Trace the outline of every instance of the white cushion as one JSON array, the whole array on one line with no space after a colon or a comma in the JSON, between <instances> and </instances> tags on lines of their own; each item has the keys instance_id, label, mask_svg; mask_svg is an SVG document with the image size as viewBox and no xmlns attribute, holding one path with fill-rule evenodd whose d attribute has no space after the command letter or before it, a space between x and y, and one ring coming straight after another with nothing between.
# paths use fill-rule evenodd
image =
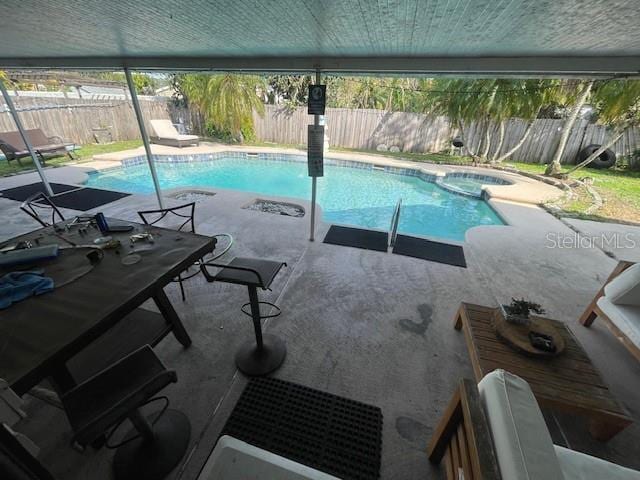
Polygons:
<instances>
[{"instance_id":1,"label":"white cushion","mask_svg":"<svg viewBox=\"0 0 640 480\"><path fill-rule=\"evenodd\" d=\"M619 305L625 305L640 306L640 262L628 268L606 285L604 291L607 298L613 303Z\"/></svg>"},{"instance_id":2,"label":"white cushion","mask_svg":"<svg viewBox=\"0 0 640 480\"><path fill-rule=\"evenodd\" d=\"M218 441L214 449L197 478L197 480L268 480L272 479L283 480L339 480L338 478L294 461L246 443L228 435L224 435Z\"/></svg>"},{"instance_id":3,"label":"white cushion","mask_svg":"<svg viewBox=\"0 0 640 480\"><path fill-rule=\"evenodd\" d=\"M175 138L179 140L191 140L195 141L199 139L199 137L195 135L180 134L175 137Z\"/></svg>"},{"instance_id":4,"label":"white cushion","mask_svg":"<svg viewBox=\"0 0 640 480\"><path fill-rule=\"evenodd\" d=\"M640 472L626 468L604 460L558 446L554 446L565 480L640 480Z\"/></svg>"},{"instance_id":5,"label":"white cushion","mask_svg":"<svg viewBox=\"0 0 640 480\"><path fill-rule=\"evenodd\" d=\"M602 311L611 321L615 325L636 345L640 347L640 306L621 305L612 303L607 296L599 298L596 303Z\"/></svg>"},{"instance_id":6,"label":"white cushion","mask_svg":"<svg viewBox=\"0 0 640 480\"><path fill-rule=\"evenodd\" d=\"M481 399L487 417L496 451L499 468L503 479L514 480L562 480L563 476L548 429L534 395L526 381L503 370L495 370L484 377L478 385Z\"/></svg>"},{"instance_id":7,"label":"white cushion","mask_svg":"<svg viewBox=\"0 0 640 480\"><path fill-rule=\"evenodd\" d=\"M166 119L155 119L150 121L152 127L155 132L156 136L162 138L176 138L180 135L170 120Z\"/></svg>"}]
</instances>

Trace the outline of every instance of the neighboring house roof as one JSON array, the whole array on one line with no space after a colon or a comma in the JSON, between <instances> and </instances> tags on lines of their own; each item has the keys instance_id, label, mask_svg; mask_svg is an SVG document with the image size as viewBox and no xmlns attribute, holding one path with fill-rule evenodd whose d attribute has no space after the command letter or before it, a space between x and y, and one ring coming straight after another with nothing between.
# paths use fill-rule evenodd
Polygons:
<instances>
[{"instance_id":1,"label":"neighboring house roof","mask_svg":"<svg viewBox=\"0 0 640 480\"><path fill-rule=\"evenodd\" d=\"M300 71L320 67L325 70L340 71L431 73L500 72L530 74L553 72L568 74L599 73L636 73L640 71L640 11L637 0L532 1L424 0L346 0L333 2L278 0L263 2L240 0L232 2L193 2L170 0L133 0L125 2L42 0L8 0L0 3L0 31L8 32L0 46L0 66L28 67L99 67L198 68L276 71Z\"/></svg>"}]
</instances>

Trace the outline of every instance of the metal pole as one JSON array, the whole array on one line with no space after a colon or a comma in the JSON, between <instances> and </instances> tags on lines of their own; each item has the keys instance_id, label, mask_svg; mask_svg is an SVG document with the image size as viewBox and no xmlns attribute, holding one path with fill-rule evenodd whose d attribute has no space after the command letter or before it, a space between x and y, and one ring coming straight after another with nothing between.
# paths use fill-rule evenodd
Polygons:
<instances>
[{"instance_id":1,"label":"metal pole","mask_svg":"<svg viewBox=\"0 0 640 480\"><path fill-rule=\"evenodd\" d=\"M310 223L311 221L310 230L310 241L314 242L315 234L315 217L316 203L317 181L317 177L313 175L312 180L312 189L311 208ZM315 78L315 84L319 85L321 80L320 75L320 70L317 68ZM320 115L315 114L314 117L314 126L319 126L320 120Z\"/></svg>"},{"instance_id":2,"label":"metal pole","mask_svg":"<svg viewBox=\"0 0 640 480\"><path fill-rule=\"evenodd\" d=\"M124 68L124 70L133 106L142 138L155 190L160 208L164 208L159 181L157 175L149 141L144 123L144 121L135 89L135 86L130 72L128 68Z\"/></svg>"},{"instance_id":3,"label":"metal pole","mask_svg":"<svg viewBox=\"0 0 640 480\"><path fill-rule=\"evenodd\" d=\"M44 173L42 166L30 141L26 134L14 105L7 91L3 81L0 78L0 89L11 114L25 145L30 153L31 157L45 188L45 190L48 196L53 196L54 193Z\"/></svg>"}]
</instances>

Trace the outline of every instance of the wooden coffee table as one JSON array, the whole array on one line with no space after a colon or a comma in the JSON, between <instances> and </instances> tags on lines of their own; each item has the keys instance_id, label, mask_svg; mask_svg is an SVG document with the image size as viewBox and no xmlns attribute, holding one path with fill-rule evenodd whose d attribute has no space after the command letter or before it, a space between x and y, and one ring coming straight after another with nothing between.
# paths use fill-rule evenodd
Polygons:
<instances>
[{"instance_id":1,"label":"wooden coffee table","mask_svg":"<svg viewBox=\"0 0 640 480\"><path fill-rule=\"evenodd\" d=\"M562 335L566 343L565 351L556 357L540 358L526 356L516 351L498 339L491 322L494 308L466 303L462 303L455 317L455 326L457 330L463 329L477 382L481 380L486 374L496 369L503 369L521 377L527 381L541 406L584 416L588 419L590 432L593 437L606 442L633 422L624 408L613 396L604 380L567 326L558 321L550 320Z\"/></svg>"}]
</instances>

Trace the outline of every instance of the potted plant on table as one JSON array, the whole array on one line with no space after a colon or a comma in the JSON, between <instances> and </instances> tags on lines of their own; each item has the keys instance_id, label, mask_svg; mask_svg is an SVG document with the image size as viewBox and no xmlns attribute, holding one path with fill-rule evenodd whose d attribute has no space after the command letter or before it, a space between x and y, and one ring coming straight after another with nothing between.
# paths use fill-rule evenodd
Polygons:
<instances>
[{"instance_id":1,"label":"potted plant on table","mask_svg":"<svg viewBox=\"0 0 640 480\"><path fill-rule=\"evenodd\" d=\"M524 325L530 323L530 313L532 312L539 315L542 315L546 313L540 304L528 301L523 298L518 300L518 299L513 298L509 305L502 304L501 307L504 318L509 322Z\"/></svg>"}]
</instances>

